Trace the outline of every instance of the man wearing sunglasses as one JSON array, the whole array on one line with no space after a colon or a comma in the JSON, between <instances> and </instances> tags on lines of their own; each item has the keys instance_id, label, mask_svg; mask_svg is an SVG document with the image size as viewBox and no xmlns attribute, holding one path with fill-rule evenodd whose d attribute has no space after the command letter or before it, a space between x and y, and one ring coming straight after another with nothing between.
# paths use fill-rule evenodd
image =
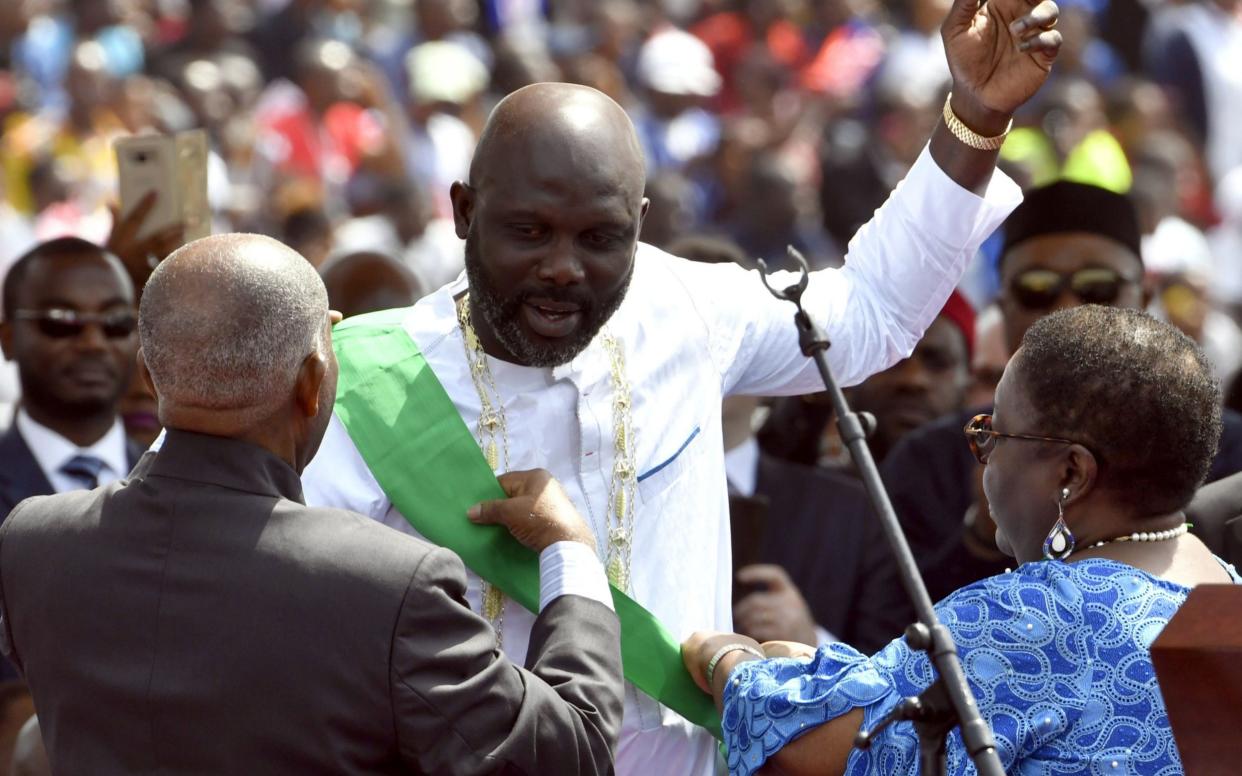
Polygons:
<instances>
[{"instance_id":1,"label":"man wearing sunglasses","mask_svg":"<svg viewBox=\"0 0 1242 776\"><path fill-rule=\"evenodd\" d=\"M1135 208L1125 196L1094 186L1063 181L1026 193L1024 202L1006 219L1000 268L1001 287L998 299L1009 354L1016 351L1030 325L1053 311L1088 304L1143 310L1147 302L1142 286L1144 269L1140 254L1140 231ZM981 490L981 457L976 459L961 433L974 416L991 411L987 406L953 414L920 428L903 439L884 462L883 477L927 579L934 600L972 582L1001 571L1013 563L995 548L995 529ZM1209 475L1209 482L1242 469L1242 418L1226 411L1220 448ZM977 418L977 440L991 441L986 417ZM1117 414L1118 422L1125 422L1125 407L1099 409Z\"/></svg>"},{"instance_id":2,"label":"man wearing sunglasses","mask_svg":"<svg viewBox=\"0 0 1242 776\"><path fill-rule=\"evenodd\" d=\"M134 288L122 263L103 248L79 238L62 238L40 244L18 259L5 277L0 342L5 358L17 363L23 396L14 423L0 439L0 521L20 501L30 496L93 488L125 477L142 452L127 439L116 409L134 371L137 346Z\"/></svg>"}]
</instances>

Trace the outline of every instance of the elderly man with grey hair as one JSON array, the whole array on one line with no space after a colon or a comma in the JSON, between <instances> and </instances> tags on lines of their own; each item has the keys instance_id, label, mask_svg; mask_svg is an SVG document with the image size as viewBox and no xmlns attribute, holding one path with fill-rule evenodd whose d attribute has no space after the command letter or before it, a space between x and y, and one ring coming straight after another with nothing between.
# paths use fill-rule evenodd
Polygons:
<instances>
[{"instance_id":1,"label":"elderly man with grey hair","mask_svg":"<svg viewBox=\"0 0 1242 776\"><path fill-rule=\"evenodd\" d=\"M306 774L610 773L623 704L618 627L591 534L556 482L543 472L521 472L501 478L509 498L483 507L540 556L543 603L527 671L508 662L489 624L466 606L464 569L455 555L349 512L305 507L298 475L319 444L332 409L337 372L326 292L316 273L300 255L272 239L251 235L225 235L192 242L161 263L146 287L140 310L140 368L155 390L167 437L128 480L92 491L26 500L0 526L0 648L24 674L34 697L50 763L55 772L105 774L144 772Z\"/></svg>"}]
</instances>

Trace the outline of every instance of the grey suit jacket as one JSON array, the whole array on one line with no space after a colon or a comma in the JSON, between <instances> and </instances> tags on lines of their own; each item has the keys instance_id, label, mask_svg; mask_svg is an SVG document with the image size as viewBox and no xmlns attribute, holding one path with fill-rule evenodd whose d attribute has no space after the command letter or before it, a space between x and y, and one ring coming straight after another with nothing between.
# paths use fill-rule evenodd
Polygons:
<instances>
[{"instance_id":1,"label":"grey suit jacket","mask_svg":"<svg viewBox=\"0 0 1242 776\"><path fill-rule=\"evenodd\" d=\"M602 603L564 595L541 612L531 636L530 672L511 664L498 649L491 626L466 606L464 569L455 555L351 513L303 506L298 475L285 463L257 446L171 430L160 453L127 484L24 501L0 527L0 606L3 612L2 646L30 683L52 766L57 773L300 774L476 773L575 774L611 773L623 695L618 618Z\"/></svg>"}]
</instances>

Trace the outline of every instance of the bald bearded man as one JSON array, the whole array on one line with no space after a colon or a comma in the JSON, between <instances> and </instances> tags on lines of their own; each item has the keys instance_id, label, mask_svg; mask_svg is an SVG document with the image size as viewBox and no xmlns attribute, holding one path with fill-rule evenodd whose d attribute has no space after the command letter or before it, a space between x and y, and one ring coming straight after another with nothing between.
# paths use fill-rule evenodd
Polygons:
<instances>
[{"instance_id":1,"label":"bald bearded man","mask_svg":"<svg viewBox=\"0 0 1242 776\"><path fill-rule=\"evenodd\" d=\"M552 470L589 521L611 581L654 614L676 637L731 624L730 538L721 433L721 399L728 394L799 394L821 388L815 368L799 351L791 307L768 296L756 276L737 267L688 263L637 241L645 212L643 159L635 131L622 109L598 91L562 84L537 84L510 94L492 113L474 155L469 178L450 189L458 236L465 240L466 275L393 317L393 331L413 341L495 470L542 465ZM828 357L840 382L851 385L909 355L959 279L966 261L1021 198L1016 185L995 170L996 152L1013 111L1042 85L1059 46L1055 4L1010 0L956 0L942 32L955 86L946 116L905 181L854 241L844 269L815 273L803 301L834 341ZM434 491L445 477L433 468L378 472L367 461L383 462L408 431L389 421L358 432L358 412L338 412L303 479L310 502L349 508L406 531L417 516L397 507L389 493ZM617 762L619 774L708 774L720 767L711 735L630 685ZM472 576L468 599L491 620L513 660L526 660L533 615ZM389 405L370 413L382 422L397 417L409 393L394 387Z\"/></svg>"},{"instance_id":2,"label":"bald bearded man","mask_svg":"<svg viewBox=\"0 0 1242 776\"><path fill-rule=\"evenodd\" d=\"M492 628L464 604L465 571L454 554L345 511L305 507L297 474L316 451L332 408L337 376L325 289L306 259L270 238L229 234L193 242L160 264L146 286L140 309L141 363L154 389L167 435L158 454L148 454L132 481L91 492L24 500L0 528L0 645L29 681L51 766L57 773L358 774L610 773L622 706L618 625L590 531L546 472L512 473L501 481L513 498L483 506L490 522L511 525L542 566L541 613L535 623L530 672L500 654Z\"/></svg>"}]
</instances>

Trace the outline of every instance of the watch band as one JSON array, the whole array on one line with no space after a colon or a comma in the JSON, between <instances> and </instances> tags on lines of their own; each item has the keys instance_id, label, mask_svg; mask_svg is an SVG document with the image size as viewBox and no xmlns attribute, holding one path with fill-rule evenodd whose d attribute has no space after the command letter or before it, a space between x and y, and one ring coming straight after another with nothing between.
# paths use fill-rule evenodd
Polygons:
<instances>
[{"instance_id":1,"label":"watch band","mask_svg":"<svg viewBox=\"0 0 1242 776\"><path fill-rule=\"evenodd\" d=\"M951 107L951 92L946 98L943 110L943 117L947 127L956 139L969 147L985 151L992 151L1000 149L1013 126L1012 117L1003 134L992 137L987 137L979 134L970 129L953 111Z\"/></svg>"},{"instance_id":2,"label":"watch band","mask_svg":"<svg viewBox=\"0 0 1242 776\"><path fill-rule=\"evenodd\" d=\"M705 675L709 687L713 685L713 681L715 669L720 660L726 655L735 651L743 651L759 659L767 659L763 652L750 645L742 643L730 643L720 648L711 658L706 666Z\"/></svg>"}]
</instances>

